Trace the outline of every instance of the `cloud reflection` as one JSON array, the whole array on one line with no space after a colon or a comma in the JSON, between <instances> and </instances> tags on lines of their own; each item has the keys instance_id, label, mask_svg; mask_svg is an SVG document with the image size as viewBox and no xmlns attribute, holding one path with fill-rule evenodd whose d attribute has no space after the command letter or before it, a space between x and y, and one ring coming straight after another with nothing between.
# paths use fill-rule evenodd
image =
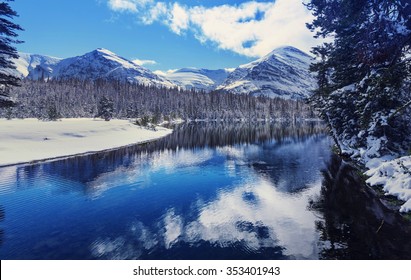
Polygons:
<instances>
[{"instance_id":1,"label":"cloud reflection","mask_svg":"<svg viewBox=\"0 0 411 280\"><path fill-rule=\"evenodd\" d=\"M228 191L221 191L214 201L206 203L199 199L192 206L192 211L199 214L192 220L186 217L191 215L178 214L175 208L170 209L161 217L160 221L151 225L145 225L137 220L130 228L130 238L123 238L112 240L99 239L92 246L92 253L97 257L111 258L113 256L124 256L130 248L131 244L135 243L135 256L141 256L143 250L148 251L170 249L183 243L192 246L202 243L207 242L213 246L224 248L233 247L240 243L245 251L256 252L264 248L282 247L284 255L301 259L312 259L317 257L316 244L319 238L315 228L316 218L312 212L306 211L308 199L316 195L320 188L320 182L297 195L289 194L280 191L269 181L256 178L255 183L242 185Z\"/></svg>"},{"instance_id":2,"label":"cloud reflection","mask_svg":"<svg viewBox=\"0 0 411 280\"><path fill-rule=\"evenodd\" d=\"M238 241L244 243L249 249L257 251L263 247L283 246L287 255L298 255L303 258L312 258L315 253L314 246L310 246L318 239L314 224L316 217L310 212L306 211L307 201L309 197L314 195L319 189L320 183L297 196L280 192L269 181L260 180L253 184L240 186L231 191L222 192L216 200L211 203L202 206L198 219L187 223L184 232L186 242L194 243L205 240L223 247L229 246Z\"/></svg>"}]
</instances>

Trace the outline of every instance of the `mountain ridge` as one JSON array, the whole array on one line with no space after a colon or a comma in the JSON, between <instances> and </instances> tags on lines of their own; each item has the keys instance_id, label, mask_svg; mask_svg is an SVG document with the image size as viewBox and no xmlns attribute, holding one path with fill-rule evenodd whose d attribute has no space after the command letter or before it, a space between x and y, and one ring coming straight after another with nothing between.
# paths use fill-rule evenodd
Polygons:
<instances>
[{"instance_id":1,"label":"mountain ridge","mask_svg":"<svg viewBox=\"0 0 411 280\"><path fill-rule=\"evenodd\" d=\"M288 99L301 99L310 96L312 91L315 87L315 80L309 69L312 57L298 49L290 46L285 46L274 50L265 56L249 63L241 65L234 70L228 77L223 84L216 89L239 94L250 94L256 96L261 96L278 97Z\"/></svg>"},{"instance_id":2,"label":"mountain ridge","mask_svg":"<svg viewBox=\"0 0 411 280\"><path fill-rule=\"evenodd\" d=\"M41 79L74 78L87 80L108 79L125 81L160 87L177 87L185 89L194 89L208 91L219 90L239 94L250 94L256 96L280 97L286 99L299 99L308 97L314 88L315 81L308 69L312 59L309 55L296 48L289 46L285 46L274 50L265 56L249 63L241 65L234 69L220 69L214 70L189 67L164 72L158 71L152 71L106 49L99 48L82 55L63 59L49 56L35 54L19 53L20 58L15 61L17 69L13 72L21 77L34 80Z\"/></svg>"},{"instance_id":3,"label":"mountain ridge","mask_svg":"<svg viewBox=\"0 0 411 280\"><path fill-rule=\"evenodd\" d=\"M166 78L158 76L148 69L143 67L104 48L99 48L82 55L63 59L55 58L43 55L19 53L21 57L15 61L17 68L15 73L22 77L30 79L49 79L62 78L64 79L75 78L83 80L92 80L101 79L116 80L132 82L153 86L175 87L174 83L170 82ZM27 60L31 61L35 58L46 63L32 63Z\"/></svg>"},{"instance_id":4,"label":"mountain ridge","mask_svg":"<svg viewBox=\"0 0 411 280\"><path fill-rule=\"evenodd\" d=\"M201 90L210 91L215 90L218 86L222 84L231 72L229 69L219 69L213 70L202 68L188 67L183 68L159 73L159 75L162 75L177 85L186 89L197 89Z\"/></svg>"}]
</instances>

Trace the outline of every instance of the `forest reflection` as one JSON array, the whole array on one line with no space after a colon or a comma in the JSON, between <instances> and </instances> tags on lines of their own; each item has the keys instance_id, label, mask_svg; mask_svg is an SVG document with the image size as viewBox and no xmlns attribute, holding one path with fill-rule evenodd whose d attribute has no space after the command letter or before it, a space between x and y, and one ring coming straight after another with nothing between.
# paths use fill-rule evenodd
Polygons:
<instances>
[{"instance_id":1,"label":"forest reflection","mask_svg":"<svg viewBox=\"0 0 411 280\"><path fill-rule=\"evenodd\" d=\"M0 208L0 244L5 256L19 258L23 257L60 259L65 257L63 252L80 259L135 259L177 259L181 258L202 259L411 259L411 225L395 212L389 210L364 186L355 169L330 152L331 142L322 123L212 123L202 122L184 124L174 128L174 133L160 140L142 145L135 145L111 151L35 164L13 166L0 169L0 194L10 197ZM4 219L7 210L7 217L18 216L22 223L7 227L11 219ZM39 239L36 244L32 244L33 225L38 227ZM65 223L67 217L74 219L76 223ZM46 215L53 223L44 223ZM18 197L27 197L23 204ZM11 252L7 246L18 248ZM8 236L18 236L11 241ZM50 250L49 245L59 249ZM57 225L58 230L49 230ZM38 209L34 215L32 209Z\"/></svg>"},{"instance_id":2,"label":"forest reflection","mask_svg":"<svg viewBox=\"0 0 411 280\"><path fill-rule=\"evenodd\" d=\"M398 212L389 210L371 191L360 179L357 170L334 154L328 166L323 172L324 179L320 197L311 203L310 209L319 212L323 218L316 222L316 227L320 234L320 240L322 247L319 257L323 259L411 259L411 223L400 216Z\"/></svg>"},{"instance_id":3,"label":"forest reflection","mask_svg":"<svg viewBox=\"0 0 411 280\"><path fill-rule=\"evenodd\" d=\"M78 187L83 188L82 192L89 193L93 189L88 189L85 183L92 182L102 174L112 172L118 169L131 169L135 165L150 161L156 156L152 153L160 153L166 151L170 153L185 149L194 151L205 147L212 148L230 146L238 144L257 144L272 140L272 145L288 142L296 143L305 140L311 136L325 133L325 126L320 122L261 122L245 123L241 122L235 123L211 122L192 122L175 127L172 134L164 138L149 143L138 145L133 145L111 151L102 152L89 155L77 156L55 161L27 165L17 166L14 174L15 178L8 178L16 181L18 189L30 188L34 181L43 178L42 174L52 174L77 183ZM257 162L253 164L256 169L264 170L263 166ZM66 184L72 188L72 183Z\"/></svg>"}]
</instances>

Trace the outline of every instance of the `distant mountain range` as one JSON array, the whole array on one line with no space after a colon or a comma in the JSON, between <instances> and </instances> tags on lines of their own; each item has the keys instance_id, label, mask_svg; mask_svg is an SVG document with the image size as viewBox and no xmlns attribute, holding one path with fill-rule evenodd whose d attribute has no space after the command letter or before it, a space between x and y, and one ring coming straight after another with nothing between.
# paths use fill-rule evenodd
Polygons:
<instances>
[{"instance_id":1,"label":"distant mountain range","mask_svg":"<svg viewBox=\"0 0 411 280\"><path fill-rule=\"evenodd\" d=\"M208 91L214 90L224 82L227 78L230 73L234 71L234 69L223 69L211 70L207 69L187 68L179 69L165 72L165 73L158 71L155 72L171 81L178 86L187 89L198 89Z\"/></svg>"},{"instance_id":2,"label":"distant mountain range","mask_svg":"<svg viewBox=\"0 0 411 280\"><path fill-rule=\"evenodd\" d=\"M262 58L234 69L221 69L215 70L191 68L185 68L166 72L152 71L114 53L108 50L100 48L80 56L63 59L43 55L20 53L20 59L15 60L16 69L14 74L29 79L49 79L74 78L87 80L108 79L139 83L152 86L177 87L188 89L198 89L208 91L219 90L242 94L250 94L256 96L280 97L286 99L300 99L308 96L315 85L314 78L308 69L312 57L297 49L289 46L279 48Z\"/></svg>"}]
</instances>

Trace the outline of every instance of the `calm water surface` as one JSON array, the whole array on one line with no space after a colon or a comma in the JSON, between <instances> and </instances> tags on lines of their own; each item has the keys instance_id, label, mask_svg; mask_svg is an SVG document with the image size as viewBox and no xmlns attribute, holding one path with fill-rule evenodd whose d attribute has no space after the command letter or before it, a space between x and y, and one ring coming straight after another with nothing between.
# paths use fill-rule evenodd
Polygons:
<instances>
[{"instance_id":1,"label":"calm water surface","mask_svg":"<svg viewBox=\"0 0 411 280\"><path fill-rule=\"evenodd\" d=\"M394 241L380 249L381 240L372 241L373 233L380 227L381 217L374 214L366 215L361 202L349 201L361 208L353 213L343 214L332 200L345 201L338 196L350 197L352 193L330 192L336 185L336 179L346 167L331 155L330 148L331 142L320 124L225 124L202 123L183 125L168 137L151 144L121 149L111 152L36 164L0 168L0 259L307 259L330 258L406 258L406 248L393 255L383 255L397 246ZM404 235L392 222L394 229L386 227L378 234L387 234L387 240L393 232L399 232L399 238ZM358 227L357 221L367 220L371 229ZM345 180L344 186L356 185L354 178L351 183ZM337 182L344 182L340 177Z\"/></svg>"}]
</instances>

